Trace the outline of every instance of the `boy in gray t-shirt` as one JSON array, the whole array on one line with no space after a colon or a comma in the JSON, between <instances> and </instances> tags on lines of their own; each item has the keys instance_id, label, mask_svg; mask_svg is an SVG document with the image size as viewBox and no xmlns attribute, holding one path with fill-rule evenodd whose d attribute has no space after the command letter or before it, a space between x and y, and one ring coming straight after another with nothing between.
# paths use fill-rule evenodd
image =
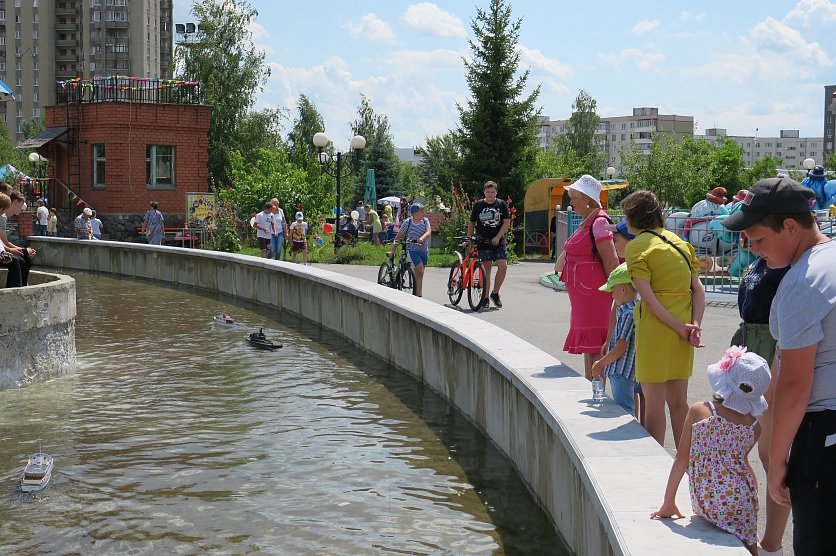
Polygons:
<instances>
[{"instance_id":1,"label":"boy in gray t-shirt","mask_svg":"<svg viewBox=\"0 0 836 556\"><path fill-rule=\"evenodd\" d=\"M723 226L733 231L745 231L751 242L752 250L763 258L771 269L791 266L781 283L771 306L769 325L779 350L779 367L771 385L772 424L771 435L763 435L760 441L769 443L767 477L769 496L778 504L793 507L793 547L796 554L836 554L836 401L836 251L836 244L822 234L810 209L814 196L811 190L788 178L770 178L758 182L745 197L740 210L722 221Z\"/></svg>"}]
</instances>

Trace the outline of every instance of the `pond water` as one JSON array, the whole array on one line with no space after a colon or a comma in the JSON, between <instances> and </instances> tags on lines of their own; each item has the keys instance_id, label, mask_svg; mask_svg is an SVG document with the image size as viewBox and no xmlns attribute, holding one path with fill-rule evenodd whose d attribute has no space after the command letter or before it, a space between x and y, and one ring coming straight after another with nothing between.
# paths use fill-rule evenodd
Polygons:
<instances>
[{"instance_id":1,"label":"pond water","mask_svg":"<svg viewBox=\"0 0 836 556\"><path fill-rule=\"evenodd\" d=\"M78 368L76 374L0 394L0 553L158 554L231 553L310 554L570 554L508 461L458 412L423 385L312 323L222 296L127 279L76 274L78 303L77 334ZM48 487L37 495L19 493L19 478L27 456L39 447L55 457L55 471ZM267 353L248 346L242 336L259 327L285 348ZM225 328L212 324L212 316L223 310L239 318L239 327Z\"/></svg>"}]
</instances>

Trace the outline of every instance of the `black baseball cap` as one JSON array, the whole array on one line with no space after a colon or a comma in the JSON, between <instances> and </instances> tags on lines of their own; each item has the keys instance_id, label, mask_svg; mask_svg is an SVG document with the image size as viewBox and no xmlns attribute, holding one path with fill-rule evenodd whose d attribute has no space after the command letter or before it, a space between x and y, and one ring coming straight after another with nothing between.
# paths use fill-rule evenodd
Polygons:
<instances>
[{"instance_id":1,"label":"black baseball cap","mask_svg":"<svg viewBox=\"0 0 836 556\"><path fill-rule=\"evenodd\" d=\"M811 211L815 195L812 190L787 177L763 179L754 185L743 198L740 210L721 220L723 226L732 231L743 231L758 223L769 214L799 214Z\"/></svg>"}]
</instances>

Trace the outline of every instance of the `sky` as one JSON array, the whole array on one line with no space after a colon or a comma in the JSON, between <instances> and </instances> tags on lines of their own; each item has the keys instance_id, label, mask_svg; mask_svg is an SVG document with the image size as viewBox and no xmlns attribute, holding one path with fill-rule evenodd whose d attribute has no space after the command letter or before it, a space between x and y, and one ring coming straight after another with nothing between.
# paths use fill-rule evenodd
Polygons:
<instances>
[{"instance_id":1,"label":"sky","mask_svg":"<svg viewBox=\"0 0 836 556\"><path fill-rule=\"evenodd\" d=\"M799 129L802 137L823 135L824 86L836 83L836 2L825 0L778 1L654 0L584 2L512 0L512 17L522 20L518 43L521 69L530 69L528 91L540 84L539 108L550 119L568 119L572 103L582 88L597 101L597 112L601 117L630 115L633 107L658 107L660 113L694 116L697 134L711 127L726 128L731 135L777 136L781 129ZM473 37L471 25L479 8L488 9L490 0L419 2L392 0L340 2L334 1L250 0L259 15L250 28L254 45L265 53L271 74L257 98L256 107L289 109L289 130L300 94L308 95L324 118L326 132L338 148L347 148L362 93L368 97L376 113L387 115L396 147L424 146L427 138L455 129L459 121L457 104L465 105L469 97L463 61L472 54L467 40ZM174 0L175 23L194 21L190 9L192 0Z\"/></svg>"}]
</instances>

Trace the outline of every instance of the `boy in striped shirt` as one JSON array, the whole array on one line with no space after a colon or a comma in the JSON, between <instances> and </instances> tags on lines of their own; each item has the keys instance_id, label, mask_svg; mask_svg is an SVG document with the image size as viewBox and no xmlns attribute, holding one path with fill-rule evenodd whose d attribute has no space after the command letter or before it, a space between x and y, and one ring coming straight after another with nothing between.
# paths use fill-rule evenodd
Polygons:
<instances>
[{"instance_id":1,"label":"boy in striped shirt","mask_svg":"<svg viewBox=\"0 0 836 556\"><path fill-rule=\"evenodd\" d=\"M609 379L614 400L620 406L641 421L636 411L636 397L641 398L641 389L635 378L635 328L633 312L638 294L632 284L630 274L625 262L611 272L605 285L601 286L600 291L611 292L616 306L616 316L614 327L610 332L607 353L592 366L592 374L594 378L600 378L603 370Z\"/></svg>"}]
</instances>

